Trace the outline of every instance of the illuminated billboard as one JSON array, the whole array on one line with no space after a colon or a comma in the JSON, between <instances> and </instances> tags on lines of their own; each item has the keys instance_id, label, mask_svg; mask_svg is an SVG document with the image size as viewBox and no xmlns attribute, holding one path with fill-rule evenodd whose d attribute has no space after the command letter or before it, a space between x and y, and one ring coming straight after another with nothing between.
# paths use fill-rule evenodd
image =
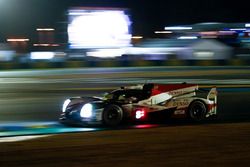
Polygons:
<instances>
[{"instance_id":1,"label":"illuminated billboard","mask_svg":"<svg viewBox=\"0 0 250 167\"><path fill-rule=\"evenodd\" d=\"M123 47L130 46L131 36L130 30L131 22L129 17L126 13L126 10L122 9L112 8L73 8L68 11L69 18L68 29L68 41L71 49L97 48L106 48Z\"/></svg>"}]
</instances>

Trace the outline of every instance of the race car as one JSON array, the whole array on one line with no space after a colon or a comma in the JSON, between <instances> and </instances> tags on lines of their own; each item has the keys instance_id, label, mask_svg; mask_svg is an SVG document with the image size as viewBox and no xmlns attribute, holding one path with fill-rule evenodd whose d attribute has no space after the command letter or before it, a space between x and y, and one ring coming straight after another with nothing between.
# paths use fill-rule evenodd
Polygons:
<instances>
[{"instance_id":1,"label":"race car","mask_svg":"<svg viewBox=\"0 0 250 167\"><path fill-rule=\"evenodd\" d=\"M100 124L110 126L116 126L125 121L130 121L134 122L147 121L155 119L176 118L187 118L196 121L201 121L217 115L217 91L215 86L209 90L206 90L205 95L201 91L196 84L189 84L185 83L177 84L165 84L147 83L149 84L144 84L124 87L114 90L101 97L73 97L68 99L63 103L62 110L59 120L62 123L68 125L95 125Z\"/></svg>"}]
</instances>

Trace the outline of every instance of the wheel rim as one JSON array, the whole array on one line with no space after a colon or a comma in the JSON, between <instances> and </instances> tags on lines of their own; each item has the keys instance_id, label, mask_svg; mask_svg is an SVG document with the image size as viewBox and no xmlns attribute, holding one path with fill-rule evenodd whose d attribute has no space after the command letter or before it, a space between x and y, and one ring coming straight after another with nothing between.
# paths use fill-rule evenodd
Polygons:
<instances>
[{"instance_id":1,"label":"wheel rim","mask_svg":"<svg viewBox=\"0 0 250 167\"><path fill-rule=\"evenodd\" d=\"M113 126L117 125L121 122L122 118L122 110L117 106L111 106L110 108L105 111L103 116L104 122L107 125Z\"/></svg>"},{"instance_id":2,"label":"wheel rim","mask_svg":"<svg viewBox=\"0 0 250 167\"><path fill-rule=\"evenodd\" d=\"M206 111L205 105L201 102L197 102L193 104L190 111L191 111L190 114L192 119L197 120L201 120L205 117Z\"/></svg>"},{"instance_id":3,"label":"wheel rim","mask_svg":"<svg viewBox=\"0 0 250 167\"><path fill-rule=\"evenodd\" d=\"M107 115L108 120L112 121L112 122L117 120L117 119L119 116L119 111L117 110L112 109L111 111L110 109L110 113L109 111Z\"/></svg>"}]
</instances>

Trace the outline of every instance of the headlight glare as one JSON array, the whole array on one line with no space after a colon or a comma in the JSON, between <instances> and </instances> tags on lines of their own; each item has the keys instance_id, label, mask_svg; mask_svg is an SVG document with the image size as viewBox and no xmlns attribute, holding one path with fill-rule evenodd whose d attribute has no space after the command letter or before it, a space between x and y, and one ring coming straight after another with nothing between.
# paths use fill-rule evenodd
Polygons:
<instances>
[{"instance_id":1,"label":"headlight glare","mask_svg":"<svg viewBox=\"0 0 250 167\"><path fill-rule=\"evenodd\" d=\"M80 116L83 118L88 118L92 117L92 113L93 107L92 105L88 103L88 104L83 105L83 106L80 112Z\"/></svg>"},{"instance_id":2,"label":"headlight glare","mask_svg":"<svg viewBox=\"0 0 250 167\"><path fill-rule=\"evenodd\" d=\"M65 100L64 104L63 102L62 112L65 112L67 107L71 101L72 100L66 99L68 100Z\"/></svg>"}]
</instances>

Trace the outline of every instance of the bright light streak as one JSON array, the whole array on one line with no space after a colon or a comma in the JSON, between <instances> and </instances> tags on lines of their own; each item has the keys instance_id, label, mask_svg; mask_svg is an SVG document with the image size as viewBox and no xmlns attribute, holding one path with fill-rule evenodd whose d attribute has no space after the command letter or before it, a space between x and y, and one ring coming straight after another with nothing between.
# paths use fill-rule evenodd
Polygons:
<instances>
[{"instance_id":1,"label":"bright light streak","mask_svg":"<svg viewBox=\"0 0 250 167\"><path fill-rule=\"evenodd\" d=\"M248 29L244 28L234 28L230 29L230 31L246 31Z\"/></svg>"},{"instance_id":2,"label":"bright light streak","mask_svg":"<svg viewBox=\"0 0 250 167\"><path fill-rule=\"evenodd\" d=\"M33 44L33 46L38 46L47 47L51 47L49 46L53 47L61 46L58 44Z\"/></svg>"},{"instance_id":3,"label":"bright light streak","mask_svg":"<svg viewBox=\"0 0 250 167\"><path fill-rule=\"evenodd\" d=\"M165 27L165 30L190 30L193 28L191 27L177 26L175 27Z\"/></svg>"},{"instance_id":4,"label":"bright light streak","mask_svg":"<svg viewBox=\"0 0 250 167\"><path fill-rule=\"evenodd\" d=\"M40 31L55 31L55 29L53 28L38 28L35 30Z\"/></svg>"},{"instance_id":5,"label":"bright light streak","mask_svg":"<svg viewBox=\"0 0 250 167\"><path fill-rule=\"evenodd\" d=\"M182 36L177 39L198 39L198 37L196 36Z\"/></svg>"},{"instance_id":6,"label":"bright light streak","mask_svg":"<svg viewBox=\"0 0 250 167\"><path fill-rule=\"evenodd\" d=\"M246 23L245 26L246 27L250 27L250 23Z\"/></svg>"},{"instance_id":7,"label":"bright light streak","mask_svg":"<svg viewBox=\"0 0 250 167\"><path fill-rule=\"evenodd\" d=\"M24 38L11 38L6 40L8 41L6 42L26 42L30 41L30 39Z\"/></svg>"},{"instance_id":8,"label":"bright light streak","mask_svg":"<svg viewBox=\"0 0 250 167\"><path fill-rule=\"evenodd\" d=\"M96 50L95 50L87 52L87 56L95 57L104 58L110 58L119 57L123 55L125 52L126 54L125 49L98 49Z\"/></svg>"},{"instance_id":9,"label":"bright light streak","mask_svg":"<svg viewBox=\"0 0 250 167\"><path fill-rule=\"evenodd\" d=\"M45 60L54 58L54 53L52 52L31 52L30 55L31 53L31 57L30 58L34 60Z\"/></svg>"},{"instance_id":10,"label":"bright light streak","mask_svg":"<svg viewBox=\"0 0 250 167\"><path fill-rule=\"evenodd\" d=\"M170 34L174 32L171 31L155 31L155 34Z\"/></svg>"},{"instance_id":11,"label":"bright light streak","mask_svg":"<svg viewBox=\"0 0 250 167\"><path fill-rule=\"evenodd\" d=\"M133 36L130 38L135 39L143 39L143 36Z\"/></svg>"}]
</instances>

